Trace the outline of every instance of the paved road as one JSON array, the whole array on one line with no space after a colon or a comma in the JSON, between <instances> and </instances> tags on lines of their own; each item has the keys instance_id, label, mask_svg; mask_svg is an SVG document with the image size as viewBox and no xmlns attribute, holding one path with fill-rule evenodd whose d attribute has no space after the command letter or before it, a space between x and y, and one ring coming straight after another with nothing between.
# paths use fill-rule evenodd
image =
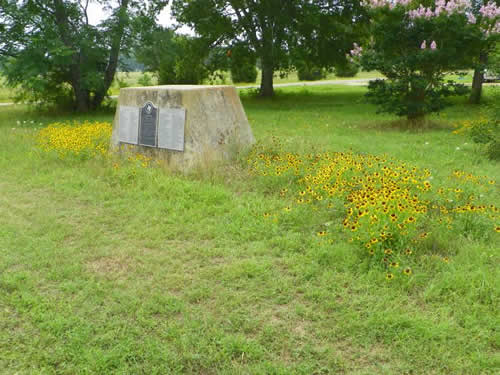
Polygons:
<instances>
[{"instance_id":1,"label":"paved road","mask_svg":"<svg viewBox=\"0 0 500 375\"><path fill-rule=\"evenodd\" d=\"M338 80L331 80L303 82L284 83L272 85L276 88L283 87L306 86L311 86L334 85L347 85L358 86L367 85L371 79L365 78L367 79L360 79ZM236 86L236 88L240 89L259 88L261 85L251 85L247 86Z\"/></svg>"}]
</instances>

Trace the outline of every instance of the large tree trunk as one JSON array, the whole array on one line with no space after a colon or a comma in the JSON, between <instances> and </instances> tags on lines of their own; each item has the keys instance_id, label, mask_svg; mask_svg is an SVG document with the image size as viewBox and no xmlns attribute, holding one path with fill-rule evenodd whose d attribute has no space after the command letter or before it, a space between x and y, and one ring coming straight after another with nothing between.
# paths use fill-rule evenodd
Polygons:
<instances>
[{"instance_id":1,"label":"large tree trunk","mask_svg":"<svg viewBox=\"0 0 500 375\"><path fill-rule=\"evenodd\" d=\"M471 94L470 93L469 102L472 104L479 104L481 100L482 92L482 86L484 78L484 69L486 65L487 61L487 53L481 51L479 58L479 66L476 67L474 71Z\"/></svg>"},{"instance_id":2,"label":"large tree trunk","mask_svg":"<svg viewBox=\"0 0 500 375\"><path fill-rule=\"evenodd\" d=\"M91 109L90 106L90 99L89 94L82 90L79 90L77 93L75 90L75 108L77 112L87 112Z\"/></svg>"},{"instance_id":3,"label":"large tree trunk","mask_svg":"<svg viewBox=\"0 0 500 375\"><path fill-rule=\"evenodd\" d=\"M262 74L260 90L260 95L264 97L270 97L274 95L273 81L274 69L273 64L269 62L264 62L263 60L262 69Z\"/></svg>"},{"instance_id":4,"label":"large tree trunk","mask_svg":"<svg viewBox=\"0 0 500 375\"><path fill-rule=\"evenodd\" d=\"M120 8L118 11L118 21L116 25L116 32L114 33L114 37L112 41L110 53L106 69L104 73L103 85L101 89L95 93L92 104L92 109L98 108L107 94L115 75L117 69L120 50L127 20L127 11L129 0L122 0Z\"/></svg>"}]
</instances>

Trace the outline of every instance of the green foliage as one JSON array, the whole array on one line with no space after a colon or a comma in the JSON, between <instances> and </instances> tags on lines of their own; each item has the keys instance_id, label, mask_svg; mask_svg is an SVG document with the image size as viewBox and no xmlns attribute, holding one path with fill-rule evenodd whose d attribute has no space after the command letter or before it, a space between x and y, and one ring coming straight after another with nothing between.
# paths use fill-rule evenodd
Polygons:
<instances>
[{"instance_id":1,"label":"green foliage","mask_svg":"<svg viewBox=\"0 0 500 375\"><path fill-rule=\"evenodd\" d=\"M301 81L313 81L318 80L325 79L327 75L327 72L325 68L309 65L311 64L303 64L297 68L297 72L298 78Z\"/></svg>"},{"instance_id":2,"label":"green foliage","mask_svg":"<svg viewBox=\"0 0 500 375\"><path fill-rule=\"evenodd\" d=\"M410 120L418 120L423 118L427 114L441 111L448 103L445 98L455 95L464 95L468 93L468 89L463 85L457 84L451 80L444 82L443 77L437 77L434 81L434 86L429 86L428 81L417 73L395 80L374 80L369 82L367 97L370 102L377 105L379 112L393 113L399 116L405 116Z\"/></svg>"},{"instance_id":3,"label":"green foliage","mask_svg":"<svg viewBox=\"0 0 500 375\"><path fill-rule=\"evenodd\" d=\"M454 132L457 133L465 133L476 143L480 145L490 160L500 160L500 96L497 90L493 96L494 100L482 110L482 114L480 118L472 121L466 121L462 123L462 128Z\"/></svg>"},{"instance_id":4,"label":"green foliage","mask_svg":"<svg viewBox=\"0 0 500 375\"><path fill-rule=\"evenodd\" d=\"M234 83L238 83L243 82L248 83L252 83L256 82L258 73L256 65L248 62L237 66L232 65L231 70L231 78Z\"/></svg>"},{"instance_id":5,"label":"green foliage","mask_svg":"<svg viewBox=\"0 0 500 375\"><path fill-rule=\"evenodd\" d=\"M158 84L199 84L208 78L212 70L211 67L210 50L202 39L179 34L176 34L174 30L159 27L149 34L144 36L140 46L137 51L137 59L158 75Z\"/></svg>"},{"instance_id":6,"label":"green foliage","mask_svg":"<svg viewBox=\"0 0 500 375\"><path fill-rule=\"evenodd\" d=\"M302 0L260 0L247 2L222 0L173 0L173 12L179 22L193 27L197 34L210 46L243 46L259 59L262 72L260 94L264 96L273 96L273 74L278 71L288 71L293 67L296 60L314 62L321 66L327 66L343 60L355 37L358 37L361 7L359 1L344 1L342 6L332 6L331 1L323 0L308 1ZM295 57L300 54L300 59Z\"/></svg>"},{"instance_id":7,"label":"green foliage","mask_svg":"<svg viewBox=\"0 0 500 375\"><path fill-rule=\"evenodd\" d=\"M127 83L126 77L121 78L117 76L116 75L115 80L117 85L121 90L121 88L125 88L129 86L128 81Z\"/></svg>"},{"instance_id":8,"label":"green foliage","mask_svg":"<svg viewBox=\"0 0 500 375\"><path fill-rule=\"evenodd\" d=\"M153 82L152 83L152 78L150 74L146 72L145 72L139 77L138 82L141 86L152 86Z\"/></svg>"},{"instance_id":9,"label":"green foliage","mask_svg":"<svg viewBox=\"0 0 500 375\"><path fill-rule=\"evenodd\" d=\"M21 99L40 104L50 103L57 104L70 102L73 108L83 112L99 107L106 96L118 66L120 53L129 49L138 32L148 28L155 16L165 5L163 1L155 0L149 8L142 2L125 0L113 5L107 5L110 15L98 25L88 24L88 9L83 3L58 0L50 2L3 0L0 9L0 18L2 22L0 29L0 63L3 67L7 83L21 91Z\"/></svg>"},{"instance_id":10,"label":"green foliage","mask_svg":"<svg viewBox=\"0 0 500 375\"><path fill-rule=\"evenodd\" d=\"M348 61L344 62L346 63L341 64L337 64L334 69L336 77L354 77L359 72L359 68L358 65Z\"/></svg>"},{"instance_id":11,"label":"green foliage","mask_svg":"<svg viewBox=\"0 0 500 375\"><path fill-rule=\"evenodd\" d=\"M373 21L370 25L371 43L363 52L360 59L361 64L365 70L378 70L388 78L385 82L380 81L372 83L369 87L369 100L379 106L380 111L394 113L400 116L405 116L410 120L420 120L428 113L440 111L447 104L446 97L453 95L464 95L468 92L462 85L444 79L445 73L462 68L470 63L470 54L475 51L474 42L479 36L477 28L467 22L465 15L456 13L456 14L427 18L423 17L412 19L407 15L407 8L397 4L396 8L380 7L373 10Z\"/></svg>"},{"instance_id":12,"label":"green foliage","mask_svg":"<svg viewBox=\"0 0 500 375\"><path fill-rule=\"evenodd\" d=\"M258 73L256 68L257 60L255 54L250 50L243 45L236 45L227 52L228 57L230 60L230 66L231 78L234 83L244 82L248 83L252 83L256 81Z\"/></svg>"}]
</instances>

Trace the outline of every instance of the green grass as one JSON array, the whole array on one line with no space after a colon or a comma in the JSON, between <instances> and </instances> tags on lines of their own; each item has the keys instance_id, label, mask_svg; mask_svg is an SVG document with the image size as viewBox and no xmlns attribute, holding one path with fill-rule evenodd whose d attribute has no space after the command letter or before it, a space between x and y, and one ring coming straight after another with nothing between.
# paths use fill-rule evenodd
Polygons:
<instances>
[{"instance_id":1,"label":"green grass","mask_svg":"<svg viewBox=\"0 0 500 375\"><path fill-rule=\"evenodd\" d=\"M144 73L138 72L118 72L109 91L109 95L119 95L120 86L119 81L122 82L122 87L131 87L142 86L138 81ZM380 73L376 72L362 72L364 71L358 73L355 77L338 77L333 73L329 73L323 81L328 80L346 80L357 79L378 78L382 77ZM10 102L14 101L14 91L10 88L6 86L2 79L0 79L0 103L5 102ZM293 83L306 82L304 81L299 81L296 72L292 72L287 75L282 77L277 74L274 79L274 84ZM223 78L219 79L214 82L208 82L206 83L221 84L233 84L229 72L220 72ZM456 75L450 75L449 78L462 83L472 83L472 75L470 71L465 77L459 77ZM259 69L256 82L246 83L237 83L236 86L256 85L260 84L261 72ZM151 73L148 73L152 80L152 85L157 85L157 79L155 75Z\"/></svg>"},{"instance_id":2,"label":"green grass","mask_svg":"<svg viewBox=\"0 0 500 375\"><path fill-rule=\"evenodd\" d=\"M37 150L33 141L36 129L56 120L75 119L112 120L112 111L83 116L29 112L24 106L0 107L0 373L39 374L183 373L198 374L492 374L500 372L499 239L489 240L458 234L441 249L451 257L450 264L427 262L408 284L387 283L377 270L367 271L354 248L341 237L330 247L318 246L310 230L297 225L279 226L262 219L262 213L281 205L275 182L252 176L239 164L186 176L174 175L157 168L138 169L125 165L116 171L108 161L61 160ZM243 92L242 99L256 138L266 144L276 135L291 149L299 151L323 150L386 154L432 170L434 178L442 178L457 168L500 180L498 164L485 159L468 139L450 133L454 122L479 117L479 110L459 100L441 116L432 118L441 126L421 131L402 130L390 115L375 115L375 108L363 101L364 87L327 87L279 89L277 97L266 101Z\"/></svg>"}]
</instances>

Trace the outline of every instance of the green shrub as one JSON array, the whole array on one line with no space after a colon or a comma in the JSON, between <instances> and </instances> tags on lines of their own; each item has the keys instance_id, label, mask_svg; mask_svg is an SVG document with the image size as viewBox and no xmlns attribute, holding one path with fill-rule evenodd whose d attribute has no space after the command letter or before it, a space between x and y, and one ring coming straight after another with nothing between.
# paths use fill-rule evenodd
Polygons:
<instances>
[{"instance_id":1,"label":"green shrub","mask_svg":"<svg viewBox=\"0 0 500 375\"><path fill-rule=\"evenodd\" d=\"M231 78L234 83L241 82L256 82L257 78L257 60L253 51L249 50L246 45L237 44L227 51L226 55L229 61L229 66L231 74Z\"/></svg>"},{"instance_id":2,"label":"green shrub","mask_svg":"<svg viewBox=\"0 0 500 375\"><path fill-rule=\"evenodd\" d=\"M248 62L243 64L231 64L231 78L234 83L243 82L248 82L252 83L256 82L258 73L255 63Z\"/></svg>"},{"instance_id":3,"label":"green shrub","mask_svg":"<svg viewBox=\"0 0 500 375\"><path fill-rule=\"evenodd\" d=\"M151 35L149 39L143 41L143 46L136 52L138 61L142 63L151 71L155 72L158 77L158 84L200 84L211 74L208 65L210 51L205 41L194 37L176 34L174 30L160 28Z\"/></svg>"},{"instance_id":4,"label":"green shrub","mask_svg":"<svg viewBox=\"0 0 500 375\"><path fill-rule=\"evenodd\" d=\"M142 86L152 86L152 79L151 75L146 72L138 79L138 83Z\"/></svg>"},{"instance_id":5,"label":"green shrub","mask_svg":"<svg viewBox=\"0 0 500 375\"><path fill-rule=\"evenodd\" d=\"M327 74L326 70L323 68L318 67L305 64L297 68L298 78L301 81L311 81L320 80L326 78Z\"/></svg>"},{"instance_id":6,"label":"green shrub","mask_svg":"<svg viewBox=\"0 0 500 375\"><path fill-rule=\"evenodd\" d=\"M121 79L117 74L115 78L117 86L121 89L121 88L125 88L129 86L130 85L126 82L125 78Z\"/></svg>"},{"instance_id":7,"label":"green shrub","mask_svg":"<svg viewBox=\"0 0 500 375\"><path fill-rule=\"evenodd\" d=\"M335 69L335 75L338 77L354 77L359 72L359 68L356 64L348 62L347 63L340 65L336 66Z\"/></svg>"},{"instance_id":8,"label":"green shrub","mask_svg":"<svg viewBox=\"0 0 500 375\"><path fill-rule=\"evenodd\" d=\"M488 158L492 160L500 160L500 100L499 95L497 92L492 103L482 111L482 116L477 120L461 122L461 128L453 132L456 134L464 133L470 137L472 141L482 146Z\"/></svg>"}]
</instances>

